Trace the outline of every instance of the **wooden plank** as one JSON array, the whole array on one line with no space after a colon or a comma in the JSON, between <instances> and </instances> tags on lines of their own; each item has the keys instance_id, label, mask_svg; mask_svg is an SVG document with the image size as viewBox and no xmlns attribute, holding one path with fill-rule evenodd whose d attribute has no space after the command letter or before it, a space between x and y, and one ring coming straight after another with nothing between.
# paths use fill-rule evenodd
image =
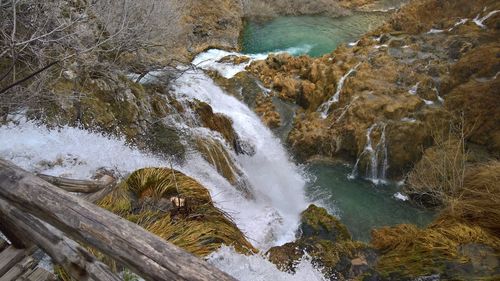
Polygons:
<instances>
[{"instance_id":1,"label":"wooden plank","mask_svg":"<svg viewBox=\"0 0 500 281\"><path fill-rule=\"evenodd\" d=\"M26 255L27 257L26 251L23 249L18 249L13 246L10 246L0 253L0 276L2 276L7 272L16 264L22 260Z\"/></svg>"},{"instance_id":2,"label":"wooden plank","mask_svg":"<svg viewBox=\"0 0 500 281\"><path fill-rule=\"evenodd\" d=\"M61 231L31 215L16 208L11 205L4 200L0 198L0 214L8 214L5 218L9 223L16 226L20 232L26 233L30 240L38 246L53 259L54 263L62 266L70 276L77 280L121 281L107 266L99 261L90 253L84 248L74 241L65 236Z\"/></svg>"},{"instance_id":3,"label":"wooden plank","mask_svg":"<svg viewBox=\"0 0 500 281\"><path fill-rule=\"evenodd\" d=\"M36 268L29 271L28 271L16 280L17 281L53 281L57 280L54 274L51 273L39 267Z\"/></svg>"},{"instance_id":4,"label":"wooden plank","mask_svg":"<svg viewBox=\"0 0 500 281\"><path fill-rule=\"evenodd\" d=\"M9 246L10 244L6 241L2 239L0 239L0 252L1 252Z\"/></svg>"},{"instance_id":5,"label":"wooden plank","mask_svg":"<svg viewBox=\"0 0 500 281\"><path fill-rule=\"evenodd\" d=\"M14 265L11 269L2 276L0 277L0 281L11 281L15 280L25 272L36 265L36 261L30 256L27 256L22 260L18 263Z\"/></svg>"},{"instance_id":6,"label":"wooden plank","mask_svg":"<svg viewBox=\"0 0 500 281\"><path fill-rule=\"evenodd\" d=\"M115 184L115 180L111 177L107 175L103 177L98 181L86 180L78 180L59 177L52 176L41 174L37 174L37 176L50 183L69 192L90 193L96 192L108 186Z\"/></svg>"},{"instance_id":7,"label":"wooden plank","mask_svg":"<svg viewBox=\"0 0 500 281\"><path fill-rule=\"evenodd\" d=\"M21 169L10 162L0 159L0 197L21 210L25 211L54 226L76 241L92 246L129 268L144 279L153 281L174 280L236 280L215 267L171 244L138 226L120 217L66 192Z\"/></svg>"},{"instance_id":8,"label":"wooden plank","mask_svg":"<svg viewBox=\"0 0 500 281\"><path fill-rule=\"evenodd\" d=\"M3 214L0 213L0 230L9 240L11 244L17 248L21 249L22 248L29 248L33 246L31 242L27 239L26 238L24 233L19 231L16 226L11 224L6 218Z\"/></svg>"}]
</instances>

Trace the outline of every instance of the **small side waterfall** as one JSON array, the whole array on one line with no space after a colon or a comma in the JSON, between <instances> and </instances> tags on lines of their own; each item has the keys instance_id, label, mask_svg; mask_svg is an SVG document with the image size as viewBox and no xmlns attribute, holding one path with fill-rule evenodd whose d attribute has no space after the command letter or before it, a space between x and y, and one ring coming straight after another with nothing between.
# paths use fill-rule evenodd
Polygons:
<instances>
[{"instance_id":1,"label":"small side waterfall","mask_svg":"<svg viewBox=\"0 0 500 281\"><path fill-rule=\"evenodd\" d=\"M342 92L342 88L344 87L345 80L353 73L356 71L361 64L361 62L360 62L344 74L340 79L337 85L337 89L332 97L318 107L318 112L322 113L321 114L321 116L324 120L328 115L328 112L333 104L339 101L340 97L340 92Z\"/></svg>"},{"instance_id":2,"label":"small side waterfall","mask_svg":"<svg viewBox=\"0 0 500 281\"><path fill-rule=\"evenodd\" d=\"M363 150L359 156L355 164L351 173L348 178L353 179L359 176L359 165L361 161L367 159L365 178L377 185L386 183L386 174L388 167L388 150L386 140L386 123L376 123L369 127L366 134L366 144ZM372 138L372 134L375 128L379 128L380 132L380 138L377 144L374 146Z\"/></svg>"},{"instance_id":3,"label":"small side waterfall","mask_svg":"<svg viewBox=\"0 0 500 281\"><path fill-rule=\"evenodd\" d=\"M484 21L485 21L495 14L500 12L500 10L495 10L493 11L492 11L486 15L480 18L480 14L477 15L473 20L474 23L478 26L484 29L488 28L484 25Z\"/></svg>"}]
</instances>

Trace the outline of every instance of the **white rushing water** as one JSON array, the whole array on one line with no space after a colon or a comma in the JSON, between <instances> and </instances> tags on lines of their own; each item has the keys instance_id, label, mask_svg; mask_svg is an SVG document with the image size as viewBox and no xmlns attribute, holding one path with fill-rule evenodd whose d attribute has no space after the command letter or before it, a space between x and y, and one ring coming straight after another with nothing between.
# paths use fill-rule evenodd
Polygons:
<instances>
[{"instance_id":1,"label":"white rushing water","mask_svg":"<svg viewBox=\"0 0 500 281\"><path fill-rule=\"evenodd\" d=\"M363 150L357 160L350 175L348 177L352 179L356 178L359 174L359 164L362 159L368 158L366 169L365 178L377 185L386 183L386 174L388 167L388 147L386 141L386 124L384 123L379 124L375 123L367 129L366 136L366 144ZM376 145L373 144L372 137L373 130L377 128L381 131L380 139Z\"/></svg>"},{"instance_id":2,"label":"white rushing water","mask_svg":"<svg viewBox=\"0 0 500 281\"><path fill-rule=\"evenodd\" d=\"M197 55L192 62L192 64L201 69L217 71L222 77L229 79L233 77L238 73L246 70L244 69L254 61L259 60L264 60L271 54L280 54L287 53L291 55L296 55L308 53L313 47L313 45L306 44L289 48L282 50L277 50L264 54L244 54L217 49L211 49ZM248 59L240 64L235 64L230 61L221 60L226 57L231 58L242 57Z\"/></svg>"},{"instance_id":3,"label":"white rushing water","mask_svg":"<svg viewBox=\"0 0 500 281\"><path fill-rule=\"evenodd\" d=\"M324 281L328 280L323 276L319 270L312 266L310 259L306 256L299 260L296 268L295 273L282 272L277 269L275 265L270 262L264 257L260 255L255 255L249 256L238 254L231 248L227 247L222 247L221 249L209 256L209 262L213 264L222 270L236 277L242 281L266 281L270 280L275 281L279 281L283 280L290 281Z\"/></svg>"},{"instance_id":4,"label":"white rushing water","mask_svg":"<svg viewBox=\"0 0 500 281\"><path fill-rule=\"evenodd\" d=\"M305 180L301 168L292 163L285 149L273 134L247 106L235 98L228 95L200 70L187 71L178 79L173 89L181 103L196 99L209 103L215 112L222 113L232 119L234 128L241 140L252 145L255 151L252 156L231 154L239 168L243 171L251 186L255 199L248 199L225 179L197 152L189 153L184 165L174 165L175 168L192 177L204 185L210 192L216 205L231 215L236 224L246 235L251 243L264 252L270 247L294 240L300 214L307 206L304 192ZM20 120L14 123L0 127L0 157L7 159L30 171L78 179L89 179L101 168L111 170L122 177L135 170L145 167L164 167L170 165L167 160L138 150L128 146L124 140L107 136L77 128L67 127L48 129L44 126L30 121ZM319 270L314 268L309 260L302 260L295 274L281 272L262 255L248 256L241 255L227 248L222 248L210 257L210 262L241 280L306 280L324 280ZM190 128L190 133L217 138L217 134L210 132L205 128ZM188 123L179 123L180 128Z\"/></svg>"},{"instance_id":5,"label":"white rushing water","mask_svg":"<svg viewBox=\"0 0 500 281\"><path fill-rule=\"evenodd\" d=\"M262 60L266 59L268 55L266 54L243 55L239 53L226 51L217 49L211 49L207 51L199 54L198 54L192 62L192 64L202 69L209 70L214 70L218 72L222 77L229 79L233 77L238 73L244 71L247 66L252 62L256 60ZM220 60L226 57L243 57L248 58L248 61L238 64L234 64L230 62L224 62Z\"/></svg>"},{"instance_id":6,"label":"white rushing water","mask_svg":"<svg viewBox=\"0 0 500 281\"><path fill-rule=\"evenodd\" d=\"M167 166L166 162L152 155L145 154L127 146L124 140L109 138L102 135L71 127L63 127L58 129L50 130L33 122L21 121L19 125L12 124L0 127L0 157L11 161L29 171L77 179L90 179L98 169L103 168L111 170L120 175L125 175L137 169L152 166Z\"/></svg>"},{"instance_id":7,"label":"white rushing water","mask_svg":"<svg viewBox=\"0 0 500 281\"><path fill-rule=\"evenodd\" d=\"M300 169L289 160L289 156L279 141L266 126L262 124L259 117L243 103L235 98L228 95L200 70L192 70L183 74L175 83L174 88L178 100L191 100L196 99L210 104L216 113L221 113L229 117L233 122L233 127L242 141L251 144L254 148L255 154L251 156L243 154L236 156L236 160L246 175L252 187L258 209L268 209L280 217L281 223L275 223L273 232L269 238L261 237L266 231L262 228L252 231L256 226L242 224L238 225L253 239L260 242L262 248L293 240L297 226L300 212L306 208L306 202L304 192L305 180Z\"/></svg>"},{"instance_id":8,"label":"white rushing water","mask_svg":"<svg viewBox=\"0 0 500 281\"><path fill-rule=\"evenodd\" d=\"M482 17L481 18L479 13L473 20L474 23L478 26L484 29L488 28L487 27L484 23L484 21L485 21L495 14L500 12L500 10L495 10L488 13L488 14Z\"/></svg>"},{"instance_id":9,"label":"white rushing water","mask_svg":"<svg viewBox=\"0 0 500 281\"><path fill-rule=\"evenodd\" d=\"M321 113L322 118L324 119L328 116L328 112L333 103L337 103L339 101L341 92L344 84L347 78L353 73L354 73L361 64L361 62L359 62L345 74L340 78L337 84L336 92L334 94L331 98L319 106L317 111Z\"/></svg>"}]
</instances>

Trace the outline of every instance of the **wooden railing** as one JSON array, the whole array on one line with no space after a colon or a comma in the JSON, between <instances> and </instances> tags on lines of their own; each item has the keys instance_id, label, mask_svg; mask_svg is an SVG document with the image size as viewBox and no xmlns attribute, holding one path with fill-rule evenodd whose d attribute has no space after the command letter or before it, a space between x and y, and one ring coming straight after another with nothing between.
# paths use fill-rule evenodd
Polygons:
<instances>
[{"instance_id":1,"label":"wooden railing","mask_svg":"<svg viewBox=\"0 0 500 281\"><path fill-rule=\"evenodd\" d=\"M146 280L235 280L215 267L136 225L112 213L97 206L91 202L104 195L111 184L98 182L91 186L87 192L95 192L84 198L75 196L47 181L57 184L57 178L43 176L43 179L28 172L7 161L0 159L0 230L18 247L39 247L49 255L55 263L63 267L68 274L77 280L122 280L81 245L89 246L103 253L134 272ZM86 191L79 189L81 182L64 181L59 183L63 188L73 191Z\"/></svg>"}]
</instances>

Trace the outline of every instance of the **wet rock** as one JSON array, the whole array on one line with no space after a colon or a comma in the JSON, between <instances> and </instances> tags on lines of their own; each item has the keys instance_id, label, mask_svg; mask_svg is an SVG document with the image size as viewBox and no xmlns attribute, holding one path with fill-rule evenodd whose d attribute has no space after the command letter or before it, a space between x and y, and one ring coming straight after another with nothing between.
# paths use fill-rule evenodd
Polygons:
<instances>
[{"instance_id":1,"label":"wet rock","mask_svg":"<svg viewBox=\"0 0 500 281\"><path fill-rule=\"evenodd\" d=\"M323 240L328 240L334 242L341 240L345 240L352 239L345 225L341 224L338 219L329 214L324 208L318 207L314 205L310 205L301 215L301 223L299 229L302 238L317 238Z\"/></svg>"},{"instance_id":2,"label":"wet rock","mask_svg":"<svg viewBox=\"0 0 500 281\"><path fill-rule=\"evenodd\" d=\"M238 139L236 143L236 153L239 154L245 154L249 156L251 156L255 155L256 151L255 152L255 147L250 143L249 142Z\"/></svg>"},{"instance_id":3,"label":"wet rock","mask_svg":"<svg viewBox=\"0 0 500 281\"><path fill-rule=\"evenodd\" d=\"M258 94L256 100L256 105L254 111L260 116L262 121L267 127L272 128L276 128L281 126L281 121L280 116L275 107L272 101L272 97L267 95L266 97L264 94Z\"/></svg>"},{"instance_id":4,"label":"wet rock","mask_svg":"<svg viewBox=\"0 0 500 281\"><path fill-rule=\"evenodd\" d=\"M234 162L233 158L222 143L215 139L198 138L196 141L196 145L203 158L215 168L219 174L226 178L226 179L249 199L253 199L254 197L249 182L244 174Z\"/></svg>"},{"instance_id":5,"label":"wet rock","mask_svg":"<svg viewBox=\"0 0 500 281\"><path fill-rule=\"evenodd\" d=\"M214 131L219 132L228 143L234 147L236 145L238 137L232 126L232 121L226 116L222 114L218 113L214 113L210 105L204 102L197 101L194 107L195 112L199 117L203 125L204 126Z\"/></svg>"},{"instance_id":6,"label":"wet rock","mask_svg":"<svg viewBox=\"0 0 500 281\"><path fill-rule=\"evenodd\" d=\"M250 61L250 57L244 56L229 55L222 58L217 62L222 63L228 63L236 65L249 62Z\"/></svg>"},{"instance_id":7,"label":"wet rock","mask_svg":"<svg viewBox=\"0 0 500 281\"><path fill-rule=\"evenodd\" d=\"M375 252L362 243L352 241L346 227L324 209L311 204L302 214L298 237L296 241L272 248L268 252L269 260L276 264L283 270L294 271L297 261L306 253L311 257L312 263L322 268L325 275L332 280L345 280L359 276L371 268L376 260L376 256Z\"/></svg>"}]
</instances>

